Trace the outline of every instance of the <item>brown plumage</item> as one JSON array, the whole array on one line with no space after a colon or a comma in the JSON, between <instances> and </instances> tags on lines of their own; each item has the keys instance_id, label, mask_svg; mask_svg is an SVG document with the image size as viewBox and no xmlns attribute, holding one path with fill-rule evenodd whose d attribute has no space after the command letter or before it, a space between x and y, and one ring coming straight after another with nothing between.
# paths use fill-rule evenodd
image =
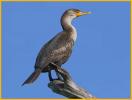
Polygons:
<instances>
[{"instance_id":1,"label":"brown plumage","mask_svg":"<svg viewBox=\"0 0 132 100\"><path fill-rule=\"evenodd\" d=\"M66 62L70 56L72 52L72 48L76 39L77 35L76 29L74 27L71 23L73 19L74 19L79 16L84 15L89 13L86 13L79 11L81 10L76 9L69 9L65 11L61 18L61 26L62 24L63 31L59 33L43 46L40 51L37 57L35 65L35 69L34 71L29 77L23 84L23 85L26 84L32 83L37 79L41 72L49 72L49 77L52 77L50 76L51 74L49 68L50 65L48 65L52 62L60 66Z\"/></svg>"}]
</instances>

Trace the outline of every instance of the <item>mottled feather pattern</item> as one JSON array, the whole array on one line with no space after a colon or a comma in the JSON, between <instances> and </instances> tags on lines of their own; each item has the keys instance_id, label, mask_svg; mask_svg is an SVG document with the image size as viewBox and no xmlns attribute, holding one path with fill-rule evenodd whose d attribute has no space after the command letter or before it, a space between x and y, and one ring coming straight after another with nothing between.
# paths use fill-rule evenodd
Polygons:
<instances>
[{"instance_id":1,"label":"mottled feather pattern","mask_svg":"<svg viewBox=\"0 0 132 100\"><path fill-rule=\"evenodd\" d=\"M36 60L35 68L36 67L46 67L45 61L46 62L53 62L59 65L61 65L65 63L67 61L71 54L72 50L73 43L74 41L70 38L68 37L72 35L68 35L71 34L64 31L58 34L45 45L44 45L40 51L40 52Z\"/></svg>"}]
</instances>

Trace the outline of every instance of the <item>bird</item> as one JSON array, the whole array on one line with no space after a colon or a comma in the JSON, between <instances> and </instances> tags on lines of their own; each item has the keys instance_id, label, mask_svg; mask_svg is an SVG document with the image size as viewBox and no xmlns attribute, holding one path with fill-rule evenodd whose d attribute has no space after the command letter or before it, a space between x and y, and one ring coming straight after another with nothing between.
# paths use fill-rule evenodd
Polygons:
<instances>
[{"instance_id":1,"label":"bird","mask_svg":"<svg viewBox=\"0 0 132 100\"><path fill-rule=\"evenodd\" d=\"M50 80L52 80L51 77L51 70L49 70L50 64L51 63L53 63L59 66L60 66L68 61L68 60L71 55L73 47L77 37L77 33L76 28L72 25L72 21L78 17L84 15L90 14L92 12L84 12L78 9L77 9L72 8L65 11L64 12L61 17L60 22L63 30L57 34L50 40L44 45L42 47L40 50L36 59L35 65L35 69L33 73L26 79L22 85L29 84L33 83L39 76L41 73L48 72L49 74ZM58 76L57 74L58 78L60 78L59 75Z\"/></svg>"}]
</instances>

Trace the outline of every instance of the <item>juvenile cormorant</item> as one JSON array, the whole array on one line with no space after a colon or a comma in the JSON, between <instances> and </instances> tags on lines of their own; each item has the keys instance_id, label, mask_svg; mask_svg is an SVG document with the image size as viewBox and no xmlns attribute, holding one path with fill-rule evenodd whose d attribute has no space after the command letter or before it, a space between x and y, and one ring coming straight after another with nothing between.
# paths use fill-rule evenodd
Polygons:
<instances>
[{"instance_id":1,"label":"juvenile cormorant","mask_svg":"<svg viewBox=\"0 0 132 100\"><path fill-rule=\"evenodd\" d=\"M70 56L72 52L72 48L77 37L77 32L75 28L72 24L72 20L80 16L85 15L91 13L89 12L83 12L77 9L69 9L65 11L61 18L61 23L63 30L63 31L59 33L44 45L41 49L37 57L35 65L35 69L34 71L29 77L23 84L23 85L26 84L32 83L37 79L41 72L47 72L49 73L49 77L51 77L51 71L49 70L49 66L51 65L48 65L52 62L60 66L66 62Z\"/></svg>"}]
</instances>

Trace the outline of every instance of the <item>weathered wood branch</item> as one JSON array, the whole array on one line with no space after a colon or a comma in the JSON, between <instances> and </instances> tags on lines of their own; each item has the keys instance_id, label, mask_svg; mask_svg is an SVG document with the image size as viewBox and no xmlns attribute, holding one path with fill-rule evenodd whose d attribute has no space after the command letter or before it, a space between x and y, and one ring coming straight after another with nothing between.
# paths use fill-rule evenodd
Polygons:
<instances>
[{"instance_id":1,"label":"weathered wood branch","mask_svg":"<svg viewBox=\"0 0 132 100\"><path fill-rule=\"evenodd\" d=\"M48 82L48 87L54 92L58 94L62 95L68 98L95 98L93 95L81 87L76 84L72 79L68 72L59 66L53 63L51 63L54 67L50 69L53 69L57 71L61 76L63 79L55 80L54 80L49 83Z\"/></svg>"}]
</instances>

